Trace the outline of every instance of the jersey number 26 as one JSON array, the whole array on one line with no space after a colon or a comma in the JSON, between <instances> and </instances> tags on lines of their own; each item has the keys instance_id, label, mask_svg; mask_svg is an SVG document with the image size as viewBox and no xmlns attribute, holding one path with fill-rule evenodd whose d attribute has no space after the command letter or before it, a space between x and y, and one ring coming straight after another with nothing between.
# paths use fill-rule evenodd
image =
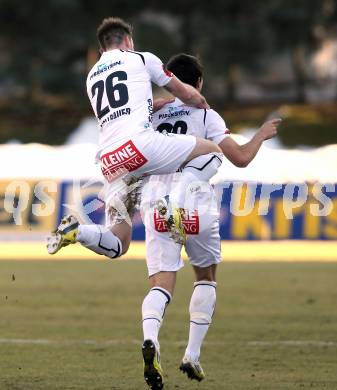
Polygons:
<instances>
[{"instance_id":1,"label":"jersey number 26","mask_svg":"<svg viewBox=\"0 0 337 390\"><path fill-rule=\"evenodd\" d=\"M126 84L122 83L118 83L114 84L114 80L115 78L119 81L127 80L127 73L123 71L117 71L112 73L107 77L105 83L102 79L98 81L91 87L92 97L94 97L97 91L96 110L98 119L100 119L110 112L110 108L113 109L118 108L124 105L128 102L129 98L128 90ZM102 103L104 92L105 92L108 99L109 105L103 108Z\"/></svg>"}]
</instances>

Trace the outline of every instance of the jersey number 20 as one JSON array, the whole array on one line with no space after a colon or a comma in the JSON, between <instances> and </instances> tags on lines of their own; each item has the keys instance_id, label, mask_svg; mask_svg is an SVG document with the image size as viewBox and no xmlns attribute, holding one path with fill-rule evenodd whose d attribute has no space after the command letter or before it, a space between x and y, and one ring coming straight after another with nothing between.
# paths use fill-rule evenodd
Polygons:
<instances>
[{"instance_id":1,"label":"jersey number 20","mask_svg":"<svg viewBox=\"0 0 337 390\"><path fill-rule=\"evenodd\" d=\"M114 109L120 107L124 105L128 102L129 98L127 86L123 83L114 84L114 77L119 81L127 80L127 73L123 71L117 71L112 73L107 77L105 82L102 80L97 81L92 87L91 91L92 93L92 97L94 97L97 90L96 110L98 119L100 119L104 116L110 112L110 108ZM108 99L109 105L103 108L102 107L102 99L105 90Z\"/></svg>"},{"instance_id":2,"label":"jersey number 20","mask_svg":"<svg viewBox=\"0 0 337 390\"><path fill-rule=\"evenodd\" d=\"M186 122L182 121L178 121L173 124L169 123L162 123L157 127L157 131L161 132L162 133L164 132L176 134L186 134L188 128Z\"/></svg>"}]
</instances>

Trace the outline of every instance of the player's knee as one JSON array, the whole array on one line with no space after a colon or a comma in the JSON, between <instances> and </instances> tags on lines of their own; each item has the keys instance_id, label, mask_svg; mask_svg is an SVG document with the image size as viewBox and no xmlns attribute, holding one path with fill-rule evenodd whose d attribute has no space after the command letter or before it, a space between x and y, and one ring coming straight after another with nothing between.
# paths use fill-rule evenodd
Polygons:
<instances>
[{"instance_id":1,"label":"player's knee","mask_svg":"<svg viewBox=\"0 0 337 390\"><path fill-rule=\"evenodd\" d=\"M221 166L222 160L223 155L218 153L210 153L195 158L187 163L185 167L184 166L184 171L188 171L195 175L199 180L204 180L208 181L210 177L214 176L217 172L219 167Z\"/></svg>"},{"instance_id":2,"label":"player's knee","mask_svg":"<svg viewBox=\"0 0 337 390\"><path fill-rule=\"evenodd\" d=\"M121 239L122 246L121 255L125 254L128 250L130 245L130 240L124 240L126 239L122 240Z\"/></svg>"},{"instance_id":3,"label":"player's knee","mask_svg":"<svg viewBox=\"0 0 337 390\"><path fill-rule=\"evenodd\" d=\"M213 142L208 140L202 139L197 139L197 142L196 147L200 150L198 150L200 154L217 153L222 153L222 152L219 146Z\"/></svg>"},{"instance_id":4,"label":"player's knee","mask_svg":"<svg viewBox=\"0 0 337 390\"><path fill-rule=\"evenodd\" d=\"M220 147L216 144L212 142L210 142L209 149L210 150L206 153L218 153L222 154L222 151Z\"/></svg>"},{"instance_id":5,"label":"player's knee","mask_svg":"<svg viewBox=\"0 0 337 390\"><path fill-rule=\"evenodd\" d=\"M199 156L211 153L222 153L220 147L213 142L204 139L198 138L196 138L196 144L194 148L186 160L186 162L190 161L195 158Z\"/></svg>"}]
</instances>

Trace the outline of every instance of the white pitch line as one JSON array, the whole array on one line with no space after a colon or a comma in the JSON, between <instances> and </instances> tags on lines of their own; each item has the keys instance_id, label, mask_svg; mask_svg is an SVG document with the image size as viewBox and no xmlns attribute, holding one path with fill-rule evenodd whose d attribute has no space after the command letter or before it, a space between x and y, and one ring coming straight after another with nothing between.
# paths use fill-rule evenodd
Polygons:
<instances>
[{"instance_id":1,"label":"white pitch line","mask_svg":"<svg viewBox=\"0 0 337 390\"><path fill-rule=\"evenodd\" d=\"M105 346L111 346L125 344L140 344L143 342L140 340L122 340L118 339L102 341L94 340L61 340L39 339L20 339L2 338L0 340L0 344L4 344L27 345L66 345L64 346L71 345L91 345L98 346L96 345Z\"/></svg>"},{"instance_id":2,"label":"white pitch line","mask_svg":"<svg viewBox=\"0 0 337 390\"><path fill-rule=\"evenodd\" d=\"M37 339L0 339L0 344L28 344L41 345L50 344L52 343L51 340Z\"/></svg>"},{"instance_id":3,"label":"white pitch line","mask_svg":"<svg viewBox=\"0 0 337 390\"><path fill-rule=\"evenodd\" d=\"M40 339L27 339L5 338L0 338L0 344L5 345L49 345L61 346L82 345L107 347L111 346L128 345L141 345L142 341L137 339L125 340L117 339L101 341L97 340L62 340ZM337 341L303 340L284 340L282 341L258 341L238 342L238 344L256 347L296 347L300 346L319 347L337 347ZM205 341L203 345L216 346L227 346L237 343L216 341ZM177 341L173 342L170 342L170 345L181 346L185 346L187 341Z\"/></svg>"},{"instance_id":4,"label":"white pitch line","mask_svg":"<svg viewBox=\"0 0 337 390\"><path fill-rule=\"evenodd\" d=\"M247 343L250 346L259 346L263 347L268 346L266 347L281 346L289 346L293 347L300 346L304 346L325 347L333 347L337 346L337 342L333 341L329 341L309 340L286 340L282 341L251 341Z\"/></svg>"}]
</instances>

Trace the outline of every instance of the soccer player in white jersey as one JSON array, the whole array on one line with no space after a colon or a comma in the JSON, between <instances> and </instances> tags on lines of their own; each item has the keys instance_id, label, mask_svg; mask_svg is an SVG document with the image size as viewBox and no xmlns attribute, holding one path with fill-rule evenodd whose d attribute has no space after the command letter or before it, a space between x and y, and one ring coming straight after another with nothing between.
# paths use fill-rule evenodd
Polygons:
<instances>
[{"instance_id":1,"label":"soccer player in white jersey","mask_svg":"<svg viewBox=\"0 0 337 390\"><path fill-rule=\"evenodd\" d=\"M189 106L207 109L209 107L205 99L195 88L182 82L164 68L161 60L151 53L134 52L131 26L119 18L106 18L96 31L102 56L90 71L87 78L87 92L99 125L99 143L97 159L100 163L105 183L106 225L80 225L75 216L65 216L58 227L48 238L47 248L50 254L54 254L64 246L78 242L93 251L111 258L119 257L127 251L130 243L132 228L128 214L130 207L130 185L144 175L173 173L185 163L192 161L198 165L203 165L211 153L222 153L216 143L191 136L178 135L169 137L154 131L152 125L153 100L151 82L165 88ZM172 194L169 202L163 198L157 205L165 216L167 225L177 240L184 240L184 231L181 224L179 197ZM220 158L215 158L200 175L205 181L214 174L221 163ZM187 167L183 169L183 179L186 183L199 177L199 172Z\"/></svg>"},{"instance_id":2,"label":"soccer player in white jersey","mask_svg":"<svg viewBox=\"0 0 337 390\"><path fill-rule=\"evenodd\" d=\"M201 381L205 375L199 361L201 345L211 323L216 301L216 266L221 260L220 245L218 203L211 185L206 186L195 183L185 190L183 195L192 196L194 202L185 201L185 211L184 225L188 235L185 248L195 272L194 288L189 307L190 315L190 327L188 344L180 368L189 378ZM182 245L175 242L170 238L163 220L151 205L156 198L169 193L179 182L181 173L162 176L156 175L150 177L148 183L143 187L142 200L143 219L146 229L147 264L151 289L143 301L142 310L144 341L142 349L144 361L144 378L152 389L159 389L163 387L163 376L159 358L159 350L158 333L163 320L165 309L170 302L174 291L177 271L183 267L181 256ZM264 141L276 135L280 120L276 119L265 123L247 144L240 146L229 136L227 126L221 117L213 110L200 109L188 106L177 99L172 103L167 104L154 114L153 126L159 132L177 133L205 138L218 144L224 155L236 166L245 167L254 157ZM196 88L200 91L202 87L203 73L202 67L197 58L184 54L180 54L170 59L167 66L178 78ZM195 165L195 169L204 169Z\"/></svg>"}]
</instances>

